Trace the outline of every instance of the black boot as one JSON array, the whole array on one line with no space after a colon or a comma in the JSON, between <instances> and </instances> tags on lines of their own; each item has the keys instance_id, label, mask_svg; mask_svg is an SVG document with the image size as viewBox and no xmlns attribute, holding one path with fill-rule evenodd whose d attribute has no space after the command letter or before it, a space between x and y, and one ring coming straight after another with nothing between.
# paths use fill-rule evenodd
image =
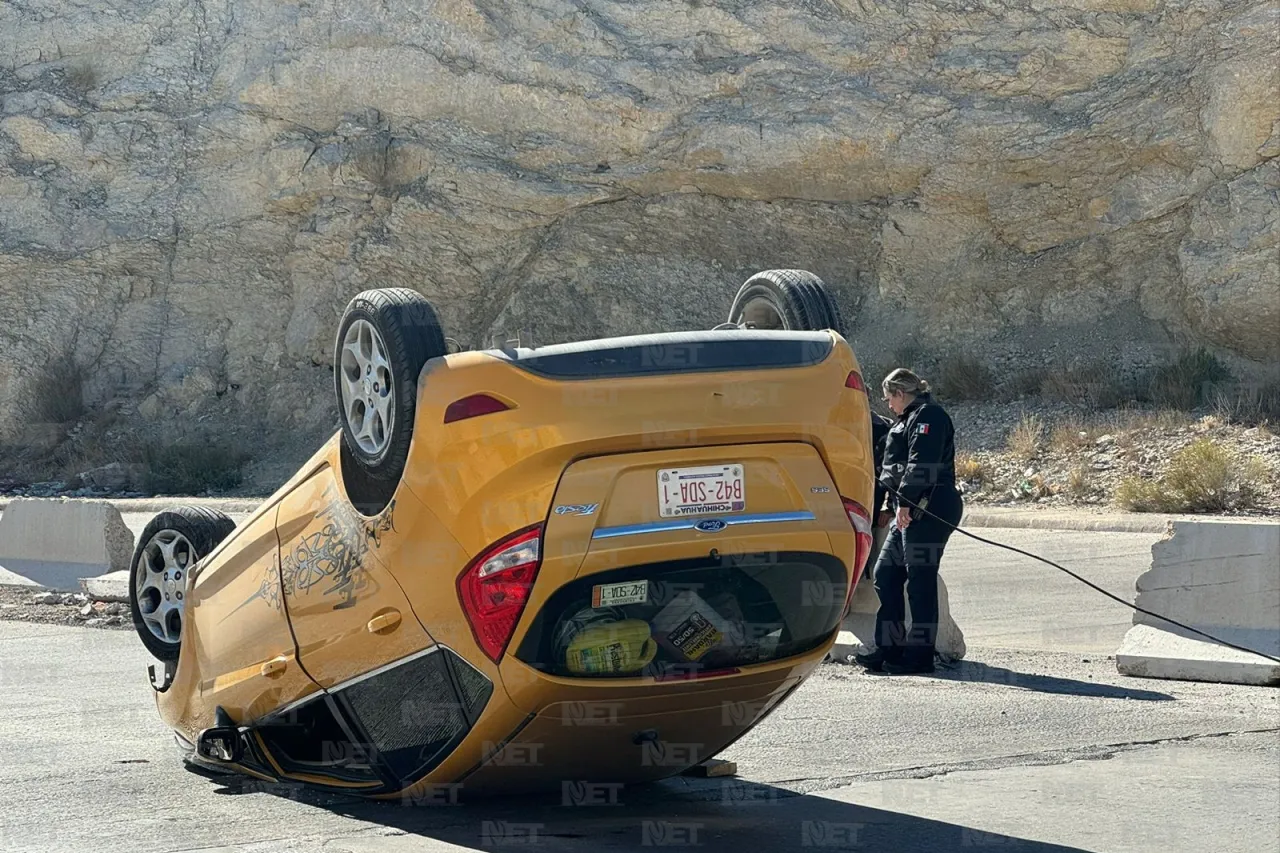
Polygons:
<instances>
[{"instance_id":1,"label":"black boot","mask_svg":"<svg viewBox=\"0 0 1280 853\"><path fill-rule=\"evenodd\" d=\"M868 670L875 672L882 672L887 665L896 661L899 656L888 653L883 649L877 647L868 652L854 654L854 661Z\"/></svg>"},{"instance_id":2,"label":"black boot","mask_svg":"<svg viewBox=\"0 0 1280 853\"><path fill-rule=\"evenodd\" d=\"M904 656L900 661L885 661L882 665L883 672L896 675L927 674L935 672L933 651L929 649L928 653L916 653Z\"/></svg>"}]
</instances>

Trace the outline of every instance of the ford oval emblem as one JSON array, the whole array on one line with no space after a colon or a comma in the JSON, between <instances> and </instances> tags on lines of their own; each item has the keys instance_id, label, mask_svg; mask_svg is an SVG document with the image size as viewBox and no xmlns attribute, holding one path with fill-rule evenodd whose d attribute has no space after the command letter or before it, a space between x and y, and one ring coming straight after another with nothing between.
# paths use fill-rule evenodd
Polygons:
<instances>
[{"instance_id":1,"label":"ford oval emblem","mask_svg":"<svg viewBox=\"0 0 1280 853\"><path fill-rule=\"evenodd\" d=\"M695 526L697 530L704 532L717 532L726 528L728 524L724 521L719 519L708 519L698 522Z\"/></svg>"}]
</instances>

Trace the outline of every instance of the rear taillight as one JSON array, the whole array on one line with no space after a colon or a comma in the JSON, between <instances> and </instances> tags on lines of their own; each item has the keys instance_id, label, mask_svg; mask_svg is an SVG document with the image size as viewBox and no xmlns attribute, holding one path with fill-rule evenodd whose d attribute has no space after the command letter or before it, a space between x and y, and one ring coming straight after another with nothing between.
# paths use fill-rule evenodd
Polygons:
<instances>
[{"instance_id":1,"label":"rear taillight","mask_svg":"<svg viewBox=\"0 0 1280 853\"><path fill-rule=\"evenodd\" d=\"M444 417L444 423L449 423L486 414L508 410L512 407L506 403L486 394L476 394L455 401L447 407Z\"/></svg>"},{"instance_id":2,"label":"rear taillight","mask_svg":"<svg viewBox=\"0 0 1280 853\"><path fill-rule=\"evenodd\" d=\"M862 377L859 372L855 370L850 372L846 378L845 387L865 392L866 388Z\"/></svg>"},{"instance_id":3,"label":"rear taillight","mask_svg":"<svg viewBox=\"0 0 1280 853\"><path fill-rule=\"evenodd\" d=\"M847 515L855 530L856 538L856 550L854 571L846 602L846 608L848 603L848 598L866 566L873 543L873 528L871 516L867 509L854 500L841 497Z\"/></svg>"},{"instance_id":4,"label":"rear taillight","mask_svg":"<svg viewBox=\"0 0 1280 853\"><path fill-rule=\"evenodd\" d=\"M539 524L519 532L495 544L472 561L458 578L459 597L477 643L491 660L497 663L506 649L525 606L540 566L540 539L543 526Z\"/></svg>"}]
</instances>

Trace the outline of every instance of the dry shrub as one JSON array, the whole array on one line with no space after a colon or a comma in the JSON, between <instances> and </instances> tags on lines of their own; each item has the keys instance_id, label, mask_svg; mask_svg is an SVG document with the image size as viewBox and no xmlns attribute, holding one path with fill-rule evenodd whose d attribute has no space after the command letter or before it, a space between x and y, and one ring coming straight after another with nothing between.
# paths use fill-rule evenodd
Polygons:
<instances>
[{"instance_id":1,"label":"dry shrub","mask_svg":"<svg viewBox=\"0 0 1280 853\"><path fill-rule=\"evenodd\" d=\"M77 420L85 414L86 410L83 393L84 376L82 371L69 356L53 360L45 365L31 387L28 399L28 416L38 422L61 425Z\"/></svg>"},{"instance_id":2,"label":"dry shrub","mask_svg":"<svg viewBox=\"0 0 1280 853\"><path fill-rule=\"evenodd\" d=\"M892 356L894 363L893 369L904 367L915 372L924 354L924 349L918 345L910 342L900 344L893 352Z\"/></svg>"},{"instance_id":3,"label":"dry shrub","mask_svg":"<svg viewBox=\"0 0 1280 853\"><path fill-rule=\"evenodd\" d=\"M155 494L191 495L200 494L207 490L222 491L238 487L242 481L242 469L248 458L246 454L224 445L197 441L163 445L152 444L145 447L142 454L146 470L144 487Z\"/></svg>"},{"instance_id":4,"label":"dry shrub","mask_svg":"<svg viewBox=\"0 0 1280 853\"><path fill-rule=\"evenodd\" d=\"M1059 424L1053 429L1049 441L1049 446L1054 452L1067 453L1092 446L1099 434L1096 427L1086 425L1083 421L1072 419Z\"/></svg>"},{"instance_id":5,"label":"dry shrub","mask_svg":"<svg viewBox=\"0 0 1280 853\"><path fill-rule=\"evenodd\" d=\"M1185 411L1197 408L1213 398L1218 391L1231 380L1231 373L1221 360L1205 349L1201 348L1185 352L1173 361L1154 370L1150 378L1148 390L1152 402L1161 407Z\"/></svg>"},{"instance_id":6,"label":"dry shrub","mask_svg":"<svg viewBox=\"0 0 1280 853\"><path fill-rule=\"evenodd\" d=\"M1280 381L1266 384L1243 385L1229 391L1220 389L1215 392L1213 399L1214 413L1228 423L1246 426L1262 426L1280 423Z\"/></svg>"},{"instance_id":7,"label":"dry shrub","mask_svg":"<svg viewBox=\"0 0 1280 853\"><path fill-rule=\"evenodd\" d=\"M1030 368L1011 375L1004 385L1004 391L1011 396L1018 397L1036 396L1042 393L1042 388L1049 372L1042 368Z\"/></svg>"},{"instance_id":8,"label":"dry shrub","mask_svg":"<svg viewBox=\"0 0 1280 853\"><path fill-rule=\"evenodd\" d=\"M1050 400L1065 402L1082 402L1098 408L1114 408L1135 397L1131 385L1119 377L1106 364L1094 363L1088 365L1065 368L1046 372L1040 387L1040 394Z\"/></svg>"},{"instance_id":9,"label":"dry shrub","mask_svg":"<svg viewBox=\"0 0 1280 853\"><path fill-rule=\"evenodd\" d=\"M1048 399L1056 401L1077 401L1085 398L1091 384L1098 381L1098 374L1092 369L1074 367L1072 368L1060 368L1046 372L1041 387L1041 394Z\"/></svg>"},{"instance_id":10,"label":"dry shrub","mask_svg":"<svg viewBox=\"0 0 1280 853\"><path fill-rule=\"evenodd\" d=\"M1087 465L1082 463L1074 468L1068 475L1067 488L1068 493L1077 498L1087 496L1092 490L1090 479L1090 469Z\"/></svg>"},{"instance_id":11,"label":"dry shrub","mask_svg":"<svg viewBox=\"0 0 1280 853\"><path fill-rule=\"evenodd\" d=\"M985 468L981 460L969 453L961 453L956 455L955 466L956 474L960 479L975 482L982 482L985 478Z\"/></svg>"},{"instance_id":12,"label":"dry shrub","mask_svg":"<svg viewBox=\"0 0 1280 853\"><path fill-rule=\"evenodd\" d=\"M82 428L64 442L49 456L48 463L53 473L61 479L69 481L81 473L107 464L117 462L126 464L143 462L144 445L135 432L121 428L121 420L115 411L99 411L94 414L91 420L81 423Z\"/></svg>"},{"instance_id":13,"label":"dry shrub","mask_svg":"<svg viewBox=\"0 0 1280 853\"><path fill-rule=\"evenodd\" d=\"M1241 463L1225 448L1209 439L1201 439L1178 452L1172 458L1165 474L1157 481L1138 478L1126 478L1117 489L1115 498L1120 507L1139 512L1217 512L1252 508L1258 505L1267 482L1273 475L1265 461L1256 457Z\"/></svg>"},{"instance_id":14,"label":"dry shrub","mask_svg":"<svg viewBox=\"0 0 1280 853\"><path fill-rule=\"evenodd\" d=\"M1044 440L1045 429L1039 414L1024 415L1010 433L1007 442L1007 448L1016 457L1025 461L1034 458L1038 453Z\"/></svg>"},{"instance_id":15,"label":"dry shrub","mask_svg":"<svg viewBox=\"0 0 1280 853\"><path fill-rule=\"evenodd\" d=\"M1152 431L1170 433L1190 425L1195 420L1185 412L1168 409L1148 410L1124 408L1118 411L1115 416L1108 421L1108 429L1113 429L1116 433L1117 444L1121 446L1130 446L1137 440L1141 440L1143 432Z\"/></svg>"},{"instance_id":16,"label":"dry shrub","mask_svg":"<svg viewBox=\"0 0 1280 853\"><path fill-rule=\"evenodd\" d=\"M990 370L980 361L967 355L957 355L946 359L941 368L940 375L941 391L949 398L955 400L981 400L990 398L995 384Z\"/></svg>"},{"instance_id":17,"label":"dry shrub","mask_svg":"<svg viewBox=\"0 0 1280 853\"><path fill-rule=\"evenodd\" d=\"M1147 421L1148 426L1165 431L1173 431L1184 427L1191 423L1193 419L1184 412L1165 408L1151 413Z\"/></svg>"},{"instance_id":18,"label":"dry shrub","mask_svg":"<svg viewBox=\"0 0 1280 853\"><path fill-rule=\"evenodd\" d=\"M99 76L95 68L87 62L77 62L67 65L63 70L64 78L69 86L78 93L85 94L97 87L99 80Z\"/></svg>"},{"instance_id":19,"label":"dry shrub","mask_svg":"<svg viewBox=\"0 0 1280 853\"><path fill-rule=\"evenodd\" d=\"M1167 510L1166 503L1157 483L1138 477L1127 477L1117 486L1114 497L1115 503L1120 507L1127 510L1137 512L1158 512Z\"/></svg>"}]
</instances>

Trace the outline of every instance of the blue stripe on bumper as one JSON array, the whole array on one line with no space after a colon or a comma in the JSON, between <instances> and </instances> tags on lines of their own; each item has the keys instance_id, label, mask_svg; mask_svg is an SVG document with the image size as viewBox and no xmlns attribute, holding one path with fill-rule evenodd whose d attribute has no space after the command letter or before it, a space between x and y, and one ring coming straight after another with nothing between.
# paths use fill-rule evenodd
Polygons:
<instances>
[{"instance_id":1,"label":"blue stripe on bumper","mask_svg":"<svg viewBox=\"0 0 1280 853\"><path fill-rule=\"evenodd\" d=\"M815 520L815 515L808 511L754 514L733 516L719 518L712 516L694 516L658 522L602 528L595 529L591 539L603 539L649 533L666 532L674 530L694 530L698 523L713 519L724 522L728 526L748 524L806 521Z\"/></svg>"}]
</instances>

